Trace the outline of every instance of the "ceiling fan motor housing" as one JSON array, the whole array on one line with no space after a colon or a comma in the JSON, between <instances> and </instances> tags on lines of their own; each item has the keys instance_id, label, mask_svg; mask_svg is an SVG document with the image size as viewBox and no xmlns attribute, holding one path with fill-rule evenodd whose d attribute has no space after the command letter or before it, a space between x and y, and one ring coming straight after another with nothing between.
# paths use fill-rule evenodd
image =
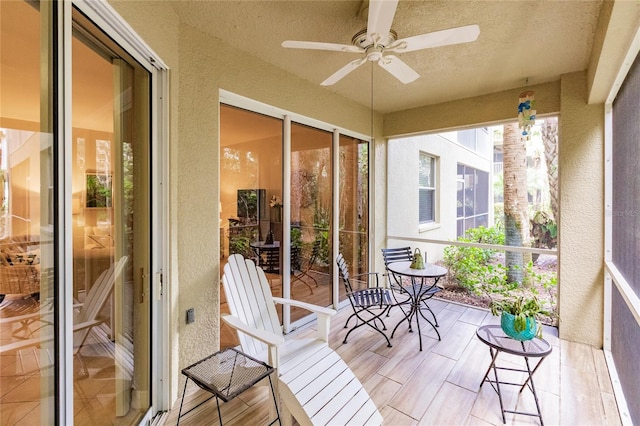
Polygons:
<instances>
[{"instance_id":1,"label":"ceiling fan motor housing","mask_svg":"<svg viewBox=\"0 0 640 426\"><path fill-rule=\"evenodd\" d=\"M380 47L382 51L384 48L388 47L397 40L397 33L392 29L389 30L389 34L385 37L381 37L377 34L374 34L373 37L368 36L367 29L365 28L357 33L353 36L351 41L354 46L359 47L363 49L368 52L371 47Z\"/></svg>"}]
</instances>

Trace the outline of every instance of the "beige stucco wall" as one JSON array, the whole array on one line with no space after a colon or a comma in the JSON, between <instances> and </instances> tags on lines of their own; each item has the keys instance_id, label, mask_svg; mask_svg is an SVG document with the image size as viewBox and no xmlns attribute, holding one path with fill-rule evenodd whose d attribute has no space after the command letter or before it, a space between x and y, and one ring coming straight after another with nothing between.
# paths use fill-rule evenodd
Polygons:
<instances>
[{"instance_id":1,"label":"beige stucco wall","mask_svg":"<svg viewBox=\"0 0 640 426\"><path fill-rule=\"evenodd\" d=\"M475 125L495 123L514 120L517 116L516 112L518 96L523 90L534 90L536 94L536 109L539 116L556 113L560 110L560 81L555 81L547 83L489 94L482 96L470 98L390 113L384 116L384 133L386 137L407 135L424 132L441 131Z\"/></svg>"},{"instance_id":2,"label":"beige stucco wall","mask_svg":"<svg viewBox=\"0 0 640 426\"><path fill-rule=\"evenodd\" d=\"M560 212L558 244L559 256L559 296L560 336L564 339L585 343L602 348L603 340L603 299L604 273L603 269L604 245L604 105L587 105L587 73L581 72L563 76L561 87L561 108L559 145L560 203Z\"/></svg>"},{"instance_id":3,"label":"beige stucco wall","mask_svg":"<svg viewBox=\"0 0 640 426\"><path fill-rule=\"evenodd\" d=\"M170 328L172 401L182 389L181 369L219 348L219 202L219 106L219 89L224 90L362 134L370 134L371 116L368 108L335 95L317 85L305 81L248 55L211 36L180 23L167 2L145 2L111 1L113 6L170 68L170 215L170 278L171 313ZM185 310L192 307L196 310L196 322L185 325ZM379 134L381 126L377 123L375 132Z\"/></svg>"}]
</instances>

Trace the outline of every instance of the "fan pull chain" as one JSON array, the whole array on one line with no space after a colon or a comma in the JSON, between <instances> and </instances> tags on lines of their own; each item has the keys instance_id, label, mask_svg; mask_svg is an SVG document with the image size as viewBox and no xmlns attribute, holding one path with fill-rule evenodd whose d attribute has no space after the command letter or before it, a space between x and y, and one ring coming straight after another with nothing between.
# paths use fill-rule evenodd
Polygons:
<instances>
[{"instance_id":1,"label":"fan pull chain","mask_svg":"<svg viewBox=\"0 0 640 426\"><path fill-rule=\"evenodd\" d=\"M374 86L374 67L373 62L370 62L371 66L371 100L370 98L371 109L370 114L371 112L371 120L370 124L371 128L371 132L370 139L371 137L372 146L374 143L374 92L373 94ZM369 149L373 149L373 146L372 147Z\"/></svg>"}]
</instances>

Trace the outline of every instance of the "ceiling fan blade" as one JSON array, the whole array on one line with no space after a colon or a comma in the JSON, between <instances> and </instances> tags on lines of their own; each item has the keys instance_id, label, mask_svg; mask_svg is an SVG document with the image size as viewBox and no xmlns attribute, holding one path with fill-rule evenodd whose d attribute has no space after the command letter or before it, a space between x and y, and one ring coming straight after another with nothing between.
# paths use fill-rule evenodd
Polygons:
<instances>
[{"instance_id":1,"label":"ceiling fan blade","mask_svg":"<svg viewBox=\"0 0 640 426\"><path fill-rule=\"evenodd\" d=\"M392 51L400 53L413 51L423 49L470 42L474 41L479 37L480 30L478 25L475 24L466 26L453 28L400 39L387 48L386 51Z\"/></svg>"},{"instance_id":2,"label":"ceiling fan blade","mask_svg":"<svg viewBox=\"0 0 640 426\"><path fill-rule=\"evenodd\" d=\"M371 37L376 34L382 39L388 37L397 7L398 0L369 0L369 5L367 29L368 36Z\"/></svg>"},{"instance_id":3,"label":"ceiling fan blade","mask_svg":"<svg viewBox=\"0 0 640 426\"><path fill-rule=\"evenodd\" d=\"M393 55L387 55L382 58L378 61L379 65L403 83L407 84L419 78L419 74L405 63L397 57Z\"/></svg>"},{"instance_id":4,"label":"ceiling fan blade","mask_svg":"<svg viewBox=\"0 0 640 426\"><path fill-rule=\"evenodd\" d=\"M336 51L350 52L357 53L361 53L365 50L355 45L350 45L330 43L319 42L301 41L294 41L289 40L281 42L282 47L288 48L321 50Z\"/></svg>"},{"instance_id":5,"label":"ceiling fan blade","mask_svg":"<svg viewBox=\"0 0 640 426\"><path fill-rule=\"evenodd\" d=\"M324 86L332 85L336 83L348 74L360 66L367 61L366 56L365 58L359 59L352 61L340 69L320 84Z\"/></svg>"}]
</instances>

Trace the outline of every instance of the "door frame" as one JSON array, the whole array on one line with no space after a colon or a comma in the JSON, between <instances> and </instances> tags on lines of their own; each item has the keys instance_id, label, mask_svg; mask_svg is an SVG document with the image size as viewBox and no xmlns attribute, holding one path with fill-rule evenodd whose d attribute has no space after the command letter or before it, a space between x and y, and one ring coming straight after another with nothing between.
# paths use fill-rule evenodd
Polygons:
<instances>
[{"instance_id":1,"label":"door frame","mask_svg":"<svg viewBox=\"0 0 640 426\"><path fill-rule=\"evenodd\" d=\"M151 394L150 407L141 423L148 423L155 414L170 408L170 361L168 353L162 349L170 346L169 323L170 309L168 289L169 265L169 161L168 148L169 122L168 118L169 94L168 67L162 60L135 32L129 25L107 2L94 0L55 1L53 19L61 30L55 35L56 69L54 73L61 77L55 80L58 95L54 105L57 129L53 138L58 138L57 145L58 210L59 214L57 221L60 232L54 243L58 253L73 253L72 216L71 166L72 162L70 146L72 141L71 80L65 76L71 76L71 46L73 13L74 7L89 18L102 31L109 36L151 74L150 102L150 130L151 198L151 274L150 296L152 301L150 323L157 326L150 328L151 353L155 354L150 363L151 389L157 390ZM63 284L73 282L72 256L57 256L56 265L60 277L57 294L59 305L57 320L59 344L56 351L60 364L59 373L56 377L56 424L73 424L73 320L72 316L73 296L71 287Z\"/></svg>"}]
</instances>

